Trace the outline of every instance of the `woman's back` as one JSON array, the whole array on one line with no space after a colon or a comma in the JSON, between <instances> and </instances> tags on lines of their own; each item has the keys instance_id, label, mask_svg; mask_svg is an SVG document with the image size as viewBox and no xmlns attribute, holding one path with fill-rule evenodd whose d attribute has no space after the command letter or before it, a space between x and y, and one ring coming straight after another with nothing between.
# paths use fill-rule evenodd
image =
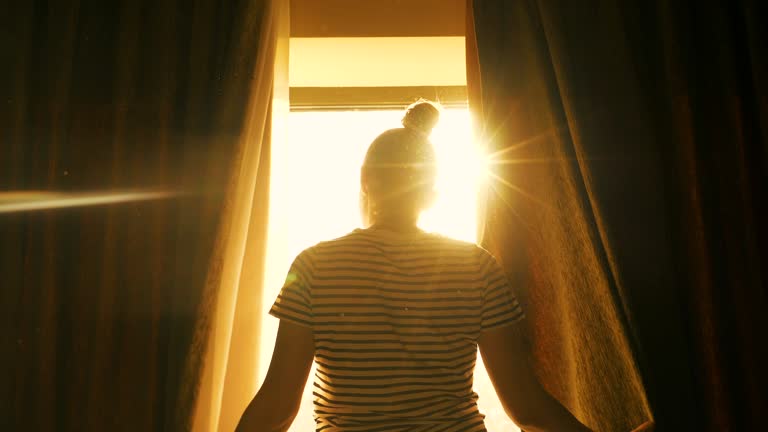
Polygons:
<instances>
[{"instance_id":1,"label":"woman's back","mask_svg":"<svg viewBox=\"0 0 768 432\"><path fill-rule=\"evenodd\" d=\"M476 245L422 232L399 233L378 228L355 231L339 239L321 243L303 252L294 262L284 287L270 312L278 318L311 327L314 332L316 372L314 387L315 409L318 430L331 431L370 430L374 426L387 431L409 430L484 431L483 416L478 412L472 380L477 352L477 341L481 331L505 325L523 318L522 310L512 295L505 276L491 256Z\"/></svg>"}]
</instances>

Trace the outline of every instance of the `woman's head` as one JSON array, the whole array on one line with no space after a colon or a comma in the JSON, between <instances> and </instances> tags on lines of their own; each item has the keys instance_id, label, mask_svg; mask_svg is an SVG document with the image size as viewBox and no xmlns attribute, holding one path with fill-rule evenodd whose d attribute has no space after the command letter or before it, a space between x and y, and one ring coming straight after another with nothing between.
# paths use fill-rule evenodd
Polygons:
<instances>
[{"instance_id":1,"label":"woman's head","mask_svg":"<svg viewBox=\"0 0 768 432\"><path fill-rule=\"evenodd\" d=\"M369 147L361 172L361 178L363 214L367 224L375 223L387 218L416 220L421 212L431 205L434 195L434 188L436 173L436 156L429 138L431 131L438 122L440 113L436 104L422 100L410 105L402 121L403 128L389 129L378 136Z\"/></svg>"}]
</instances>

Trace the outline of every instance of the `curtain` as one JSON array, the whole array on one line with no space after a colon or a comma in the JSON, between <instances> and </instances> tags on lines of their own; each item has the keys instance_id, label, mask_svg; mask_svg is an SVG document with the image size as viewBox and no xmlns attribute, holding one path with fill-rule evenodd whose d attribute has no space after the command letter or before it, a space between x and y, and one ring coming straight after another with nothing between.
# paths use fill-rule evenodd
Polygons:
<instances>
[{"instance_id":1,"label":"curtain","mask_svg":"<svg viewBox=\"0 0 768 432\"><path fill-rule=\"evenodd\" d=\"M660 430L757 430L766 398L766 346L765 289L766 239L766 59L760 48L766 46L766 33L756 17L765 16L762 3L747 1L699 3L685 7L661 1L599 1L584 3L553 0L483 1L471 2L468 67L471 106L491 157L491 190L486 199L483 243L499 256L520 291L528 310L534 364L545 386L595 430L617 431L654 425Z\"/></svg>"},{"instance_id":2,"label":"curtain","mask_svg":"<svg viewBox=\"0 0 768 432\"><path fill-rule=\"evenodd\" d=\"M278 115L271 110L276 33L272 20L285 1L97 1L13 2L4 8L2 46L4 60L0 110L0 236L0 262L3 377L0 424L3 430L188 430L202 418L219 418L217 408L202 414L200 398L240 402L250 389L226 385L227 368L220 352L247 356L257 330L224 330L243 321L243 311L234 307L234 299L258 300L266 208L270 129ZM253 372L243 371L246 382ZM243 258L254 264L242 267Z\"/></svg>"},{"instance_id":3,"label":"curtain","mask_svg":"<svg viewBox=\"0 0 768 432\"><path fill-rule=\"evenodd\" d=\"M483 141L490 156L488 181L490 189L486 202L482 243L500 259L517 289L527 313L535 367L545 387L587 425L599 431L629 431L651 419L626 326L626 317L616 299L616 282L612 273L610 251L603 247L595 215L592 211L566 118L556 92L556 77L549 67L544 37L528 2L475 2L473 13L479 66L481 99L470 104L480 103L484 127Z\"/></svg>"},{"instance_id":4,"label":"curtain","mask_svg":"<svg viewBox=\"0 0 768 432\"><path fill-rule=\"evenodd\" d=\"M262 301L262 286L264 279L270 181L270 142L279 145L286 142L287 116L289 111L288 62L289 15L287 1L271 1L261 18L261 32L258 37L258 55L246 129L241 138L241 147L245 149L243 157L243 167L233 180L230 191L232 206L230 223L219 231L219 239L225 248L221 256L223 266L212 270L221 274L212 287L210 300L215 302L215 313L210 321L199 321L197 329L198 336L207 343L202 382L195 411L193 430L234 430L242 413L257 391L258 367L267 367L258 363L263 312Z\"/></svg>"}]
</instances>

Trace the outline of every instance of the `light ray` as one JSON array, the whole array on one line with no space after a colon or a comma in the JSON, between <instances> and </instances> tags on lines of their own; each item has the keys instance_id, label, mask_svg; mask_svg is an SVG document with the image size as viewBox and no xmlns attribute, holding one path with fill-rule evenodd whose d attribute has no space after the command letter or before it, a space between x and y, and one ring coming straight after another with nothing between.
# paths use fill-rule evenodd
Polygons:
<instances>
[{"instance_id":1,"label":"light ray","mask_svg":"<svg viewBox=\"0 0 768 432\"><path fill-rule=\"evenodd\" d=\"M504 194L500 193L496 186L491 182L489 182L489 186L493 189L494 192L518 219L525 224L526 222L522 216L516 209L508 200L508 199Z\"/></svg>"},{"instance_id":2,"label":"light ray","mask_svg":"<svg viewBox=\"0 0 768 432\"><path fill-rule=\"evenodd\" d=\"M544 157L540 158L526 158L504 159L496 159L487 161L487 165L491 166L504 165L518 165L544 163L581 163L582 161L599 162L611 162L617 160L616 158L604 156L602 157L596 157L556 157L548 158Z\"/></svg>"},{"instance_id":3,"label":"light ray","mask_svg":"<svg viewBox=\"0 0 768 432\"><path fill-rule=\"evenodd\" d=\"M496 159L500 156L511 151L518 150L526 146L549 136L554 136L567 129L567 124L561 124L561 125L552 127L539 134L530 137L522 141L510 145L504 148L498 150L488 155L489 159ZM503 121L501 125L488 141L488 142L492 142L505 123Z\"/></svg>"},{"instance_id":4,"label":"light ray","mask_svg":"<svg viewBox=\"0 0 768 432\"><path fill-rule=\"evenodd\" d=\"M550 205L541 200L535 196L525 191L521 188L513 184L507 180L499 176L493 172L489 170L488 175L492 178L496 180L527 198L536 203L543 206L543 207L550 208Z\"/></svg>"},{"instance_id":5,"label":"light ray","mask_svg":"<svg viewBox=\"0 0 768 432\"><path fill-rule=\"evenodd\" d=\"M517 142L510 145L501 149L495 151L487 156L491 159L495 159L504 154L513 151L518 150L528 145L554 134L557 128L551 128L539 134L530 137L522 141Z\"/></svg>"},{"instance_id":6,"label":"light ray","mask_svg":"<svg viewBox=\"0 0 768 432\"><path fill-rule=\"evenodd\" d=\"M549 163L562 163L574 158L521 158L517 159L488 160L487 165L497 166L495 165L521 165L526 164Z\"/></svg>"},{"instance_id":7,"label":"light ray","mask_svg":"<svg viewBox=\"0 0 768 432\"><path fill-rule=\"evenodd\" d=\"M77 207L112 204L130 202L162 199L177 195L166 191L153 191L149 192L135 191L126 191L103 193L70 193L43 191L9 191L0 193L0 213L7 213Z\"/></svg>"}]
</instances>

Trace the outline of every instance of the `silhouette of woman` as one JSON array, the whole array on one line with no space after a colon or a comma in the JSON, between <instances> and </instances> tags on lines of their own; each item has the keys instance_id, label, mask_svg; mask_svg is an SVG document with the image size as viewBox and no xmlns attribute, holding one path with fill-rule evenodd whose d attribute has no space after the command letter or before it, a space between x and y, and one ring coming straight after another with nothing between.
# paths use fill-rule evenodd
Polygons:
<instances>
[{"instance_id":1,"label":"silhouette of woman","mask_svg":"<svg viewBox=\"0 0 768 432\"><path fill-rule=\"evenodd\" d=\"M402 121L403 127L382 132L369 147L361 171L361 207L365 228L306 249L293 262L284 285L270 312L281 321L266 380L243 414L238 431L286 431L295 417L313 358L317 366L314 382L314 408L317 431L333 432L370 431L485 431L484 417L478 410L472 379L478 348L503 406L514 422L526 430L589 431L542 388L527 362L527 352L518 323L525 316L501 268L490 254L476 245L422 231L417 225L419 215L433 200L436 169L436 157L428 136L440 117L437 105L423 100L409 106Z\"/></svg>"}]
</instances>

